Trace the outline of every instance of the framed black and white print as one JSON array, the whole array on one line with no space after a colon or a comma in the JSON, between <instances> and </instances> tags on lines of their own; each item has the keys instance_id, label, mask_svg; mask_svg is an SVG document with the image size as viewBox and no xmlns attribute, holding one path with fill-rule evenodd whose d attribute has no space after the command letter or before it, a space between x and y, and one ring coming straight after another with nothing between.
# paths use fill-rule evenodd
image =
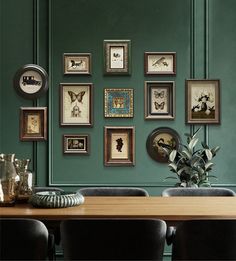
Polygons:
<instances>
[{"instance_id":1,"label":"framed black and white print","mask_svg":"<svg viewBox=\"0 0 236 261\"><path fill-rule=\"evenodd\" d=\"M75 74L90 75L91 73L91 53L64 53L63 56L64 74Z\"/></svg>"},{"instance_id":2,"label":"framed black and white print","mask_svg":"<svg viewBox=\"0 0 236 261\"><path fill-rule=\"evenodd\" d=\"M104 113L105 117L112 117L129 118L133 117L133 89L119 89L113 88L115 89L104 89Z\"/></svg>"},{"instance_id":3,"label":"framed black and white print","mask_svg":"<svg viewBox=\"0 0 236 261\"><path fill-rule=\"evenodd\" d=\"M144 65L145 63L144 69L145 75L176 75L176 53L174 52L145 52L144 57Z\"/></svg>"},{"instance_id":4,"label":"framed black and white print","mask_svg":"<svg viewBox=\"0 0 236 261\"><path fill-rule=\"evenodd\" d=\"M64 135L63 136L63 150L64 154L79 154L88 155L89 153L89 135L87 134L66 134Z\"/></svg>"},{"instance_id":5,"label":"framed black and white print","mask_svg":"<svg viewBox=\"0 0 236 261\"><path fill-rule=\"evenodd\" d=\"M145 84L144 88L145 88L144 94L145 100L145 119L147 120L160 119L173 120L175 117L175 82L173 81L146 81Z\"/></svg>"},{"instance_id":6,"label":"framed black and white print","mask_svg":"<svg viewBox=\"0 0 236 261\"><path fill-rule=\"evenodd\" d=\"M104 73L107 74L130 74L131 68L131 41L129 40L104 40Z\"/></svg>"},{"instance_id":7,"label":"framed black and white print","mask_svg":"<svg viewBox=\"0 0 236 261\"><path fill-rule=\"evenodd\" d=\"M93 123L93 83L61 83L60 86L60 126L83 126L92 127Z\"/></svg>"}]
</instances>

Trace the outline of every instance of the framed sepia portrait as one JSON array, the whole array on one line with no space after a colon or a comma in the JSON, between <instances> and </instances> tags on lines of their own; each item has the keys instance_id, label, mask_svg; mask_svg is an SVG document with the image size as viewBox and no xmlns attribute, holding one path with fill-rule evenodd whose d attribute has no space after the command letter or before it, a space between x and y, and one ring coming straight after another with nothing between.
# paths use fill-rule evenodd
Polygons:
<instances>
[{"instance_id":1,"label":"framed sepia portrait","mask_svg":"<svg viewBox=\"0 0 236 261\"><path fill-rule=\"evenodd\" d=\"M144 91L144 96L145 102L144 100L145 108L145 119L147 120L160 119L173 120L175 117L175 82L173 81L147 81L145 82Z\"/></svg>"},{"instance_id":2,"label":"framed sepia portrait","mask_svg":"<svg viewBox=\"0 0 236 261\"><path fill-rule=\"evenodd\" d=\"M123 118L125 117L129 118L133 117L133 89L117 89L113 88L115 89L104 89L104 116L107 117L119 117Z\"/></svg>"},{"instance_id":3,"label":"framed sepia portrait","mask_svg":"<svg viewBox=\"0 0 236 261\"><path fill-rule=\"evenodd\" d=\"M176 75L176 52L145 52L144 55L144 69L145 75Z\"/></svg>"},{"instance_id":4,"label":"framed sepia portrait","mask_svg":"<svg viewBox=\"0 0 236 261\"><path fill-rule=\"evenodd\" d=\"M206 80L190 79L185 81L186 93L186 123L193 124L220 124L220 80Z\"/></svg>"},{"instance_id":5,"label":"framed sepia portrait","mask_svg":"<svg viewBox=\"0 0 236 261\"><path fill-rule=\"evenodd\" d=\"M174 129L167 127L160 127L155 129L149 134L149 135L146 142L146 148L149 155L152 159L158 162L163 163L168 163L168 155L164 152L163 147L167 147L173 149L178 149L181 143L181 140L179 135Z\"/></svg>"},{"instance_id":6,"label":"framed sepia portrait","mask_svg":"<svg viewBox=\"0 0 236 261\"><path fill-rule=\"evenodd\" d=\"M131 68L131 63L130 59L131 51L131 41L129 40L104 40L104 73L107 74L130 74Z\"/></svg>"},{"instance_id":7,"label":"framed sepia portrait","mask_svg":"<svg viewBox=\"0 0 236 261\"><path fill-rule=\"evenodd\" d=\"M88 155L89 153L89 135L87 134L65 134L67 135L63 135L63 150L64 154L79 154Z\"/></svg>"},{"instance_id":8,"label":"framed sepia portrait","mask_svg":"<svg viewBox=\"0 0 236 261\"><path fill-rule=\"evenodd\" d=\"M92 127L93 123L93 83L61 83L60 86L60 126L83 126Z\"/></svg>"},{"instance_id":9,"label":"framed sepia portrait","mask_svg":"<svg viewBox=\"0 0 236 261\"><path fill-rule=\"evenodd\" d=\"M91 75L91 53L64 53L63 56L63 62L64 74L74 74Z\"/></svg>"},{"instance_id":10,"label":"framed sepia portrait","mask_svg":"<svg viewBox=\"0 0 236 261\"><path fill-rule=\"evenodd\" d=\"M104 165L107 166L134 166L135 164L135 127L133 126L120 127L114 126L105 126L104 129Z\"/></svg>"},{"instance_id":11,"label":"framed sepia portrait","mask_svg":"<svg viewBox=\"0 0 236 261\"><path fill-rule=\"evenodd\" d=\"M20 110L20 140L23 141L40 141L47 140L47 107L21 107Z\"/></svg>"}]
</instances>

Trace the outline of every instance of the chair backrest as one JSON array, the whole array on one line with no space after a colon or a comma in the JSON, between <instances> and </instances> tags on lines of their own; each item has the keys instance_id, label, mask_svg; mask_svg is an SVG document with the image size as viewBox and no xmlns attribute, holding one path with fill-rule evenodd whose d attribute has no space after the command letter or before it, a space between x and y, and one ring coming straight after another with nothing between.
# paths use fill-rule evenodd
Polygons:
<instances>
[{"instance_id":1,"label":"chair backrest","mask_svg":"<svg viewBox=\"0 0 236 261\"><path fill-rule=\"evenodd\" d=\"M181 260L195 260L193 261L200 260L236 260L236 220L189 220L183 222L179 225L177 227L173 241L172 252L172 261Z\"/></svg>"},{"instance_id":2,"label":"chair backrest","mask_svg":"<svg viewBox=\"0 0 236 261\"><path fill-rule=\"evenodd\" d=\"M166 224L164 221L156 219L73 219L62 221L61 226L62 247L64 251L64 259L67 260L162 260L165 242L166 230Z\"/></svg>"},{"instance_id":3,"label":"chair backrest","mask_svg":"<svg viewBox=\"0 0 236 261\"><path fill-rule=\"evenodd\" d=\"M127 187L90 187L86 188L83 188L78 190L78 192L84 196L149 196L148 192L145 190L141 188Z\"/></svg>"},{"instance_id":4,"label":"chair backrest","mask_svg":"<svg viewBox=\"0 0 236 261\"><path fill-rule=\"evenodd\" d=\"M167 188L169 189L165 189L162 193L162 196L166 197L177 196L235 196L235 192L234 191L227 188Z\"/></svg>"},{"instance_id":5,"label":"chair backrest","mask_svg":"<svg viewBox=\"0 0 236 261\"><path fill-rule=\"evenodd\" d=\"M60 188L56 187L50 187L44 186L46 187L34 187L34 193L46 191L53 191L51 192L55 191L56 193L56 191L60 192L64 192L64 190Z\"/></svg>"},{"instance_id":6,"label":"chair backrest","mask_svg":"<svg viewBox=\"0 0 236 261\"><path fill-rule=\"evenodd\" d=\"M49 235L46 227L41 221L32 219L0 218L0 260L46 260L48 253L48 246L49 242L48 239Z\"/></svg>"}]
</instances>

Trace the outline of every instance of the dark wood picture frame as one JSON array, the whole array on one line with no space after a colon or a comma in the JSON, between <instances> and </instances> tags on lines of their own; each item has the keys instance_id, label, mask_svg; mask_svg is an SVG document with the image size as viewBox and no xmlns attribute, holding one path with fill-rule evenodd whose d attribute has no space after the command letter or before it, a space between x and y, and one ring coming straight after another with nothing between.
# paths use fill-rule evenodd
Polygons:
<instances>
[{"instance_id":1,"label":"dark wood picture frame","mask_svg":"<svg viewBox=\"0 0 236 261\"><path fill-rule=\"evenodd\" d=\"M92 127L93 125L93 83L61 83L60 86L60 126L83 126Z\"/></svg>"},{"instance_id":2,"label":"dark wood picture frame","mask_svg":"<svg viewBox=\"0 0 236 261\"><path fill-rule=\"evenodd\" d=\"M119 126L105 126L104 129L104 165L107 166L134 166L135 164L135 127L133 126L127 126L123 127Z\"/></svg>"},{"instance_id":3,"label":"dark wood picture frame","mask_svg":"<svg viewBox=\"0 0 236 261\"><path fill-rule=\"evenodd\" d=\"M89 135L87 134L64 134L63 137L63 153L66 154L71 154L75 155L76 154L89 155L90 145L89 143L90 139Z\"/></svg>"},{"instance_id":4,"label":"dark wood picture frame","mask_svg":"<svg viewBox=\"0 0 236 261\"><path fill-rule=\"evenodd\" d=\"M23 141L42 141L47 140L47 107L21 107L20 110L20 140Z\"/></svg>"},{"instance_id":5,"label":"dark wood picture frame","mask_svg":"<svg viewBox=\"0 0 236 261\"><path fill-rule=\"evenodd\" d=\"M173 120L175 117L175 82L173 81L145 81L144 92L145 115L145 119L148 120L162 119L169 120Z\"/></svg>"},{"instance_id":6,"label":"dark wood picture frame","mask_svg":"<svg viewBox=\"0 0 236 261\"><path fill-rule=\"evenodd\" d=\"M220 124L220 79L188 79L185 81L185 85L186 93L185 91L186 107L186 124Z\"/></svg>"}]
</instances>

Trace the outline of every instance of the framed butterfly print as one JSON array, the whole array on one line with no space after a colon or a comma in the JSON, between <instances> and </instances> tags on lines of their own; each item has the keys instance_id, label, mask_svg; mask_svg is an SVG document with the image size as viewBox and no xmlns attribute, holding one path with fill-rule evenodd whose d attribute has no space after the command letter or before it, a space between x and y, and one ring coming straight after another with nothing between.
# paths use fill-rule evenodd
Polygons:
<instances>
[{"instance_id":1,"label":"framed butterfly print","mask_svg":"<svg viewBox=\"0 0 236 261\"><path fill-rule=\"evenodd\" d=\"M176 75L176 53L174 52L145 52L144 55L144 71L145 75L157 75L155 74L162 75Z\"/></svg>"},{"instance_id":2,"label":"framed butterfly print","mask_svg":"<svg viewBox=\"0 0 236 261\"><path fill-rule=\"evenodd\" d=\"M61 83L60 86L60 126L83 126L92 127L93 123L93 83Z\"/></svg>"},{"instance_id":3,"label":"framed butterfly print","mask_svg":"<svg viewBox=\"0 0 236 261\"><path fill-rule=\"evenodd\" d=\"M145 99L145 120L160 119L173 120L175 117L175 82L173 81L146 81L145 84L145 91L144 95Z\"/></svg>"},{"instance_id":4,"label":"framed butterfly print","mask_svg":"<svg viewBox=\"0 0 236 261\"><path fill-rule=\"evenodd\" d=\"M133 89L117 89L113 88L115 89L104 89L104 111L105 117L118 117L122 118L126 117L130 118L133 117Z\"/></svg>"},{"instance_id":5,"label":"framed butterfly print","mask_svg":"<svg viewBox=\"0 0 236 261\"><path fill-rule=\"evenodd\" d=\"M131 51L131 41L129 40L104 40L104 73L107 74L116 74L114 75L121 74L130 74L131 68L131 63L130 59Z\"/></svg>"}]
</instances>

